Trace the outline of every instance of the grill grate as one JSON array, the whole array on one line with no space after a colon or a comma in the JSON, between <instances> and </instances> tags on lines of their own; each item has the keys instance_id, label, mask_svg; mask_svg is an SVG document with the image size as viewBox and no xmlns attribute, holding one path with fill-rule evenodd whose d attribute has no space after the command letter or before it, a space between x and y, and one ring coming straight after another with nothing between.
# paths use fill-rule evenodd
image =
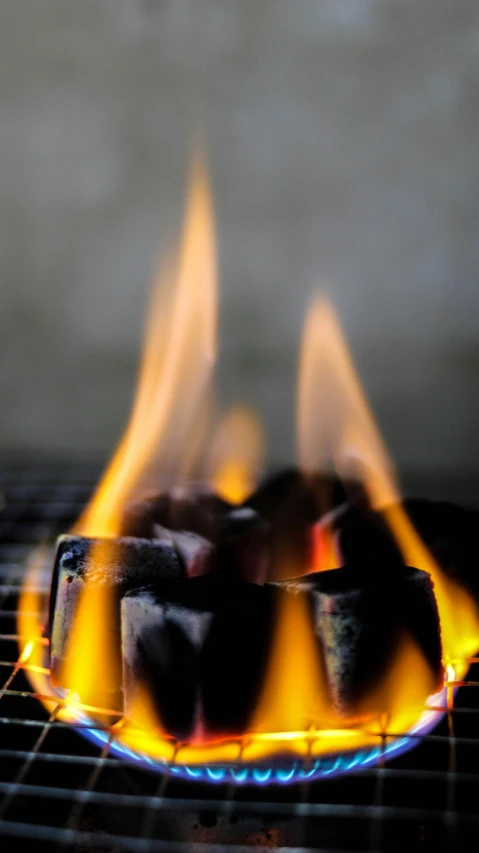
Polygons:
<instances>
[{"instance_id":1,"label":"grill grate","mask_svg":"<svg viewBox=\"0 0 479 853\"><path fill-rule=\"evenodd\" d=\"M212 785L156 775L111 756L108 742L101 751L56 718L58 707L50 716L32 692L24 666L18 663L16 616L19 590L28 557L36 543L56 536L72 524L90 494L98 472L95 465L32 465L8 464L0 470L0 738L0 830L2 850L12 849L19 839L35 841L35 850L137 851L141 853L197 851L203 853L262 851L382 851L477 850L479 781L479 661L473 661L469 675L441 723L412 750L388 764L345 777L282 787ZM47 566L41 588L48 589L49 579Z\"/></svg>"}]
</instances>

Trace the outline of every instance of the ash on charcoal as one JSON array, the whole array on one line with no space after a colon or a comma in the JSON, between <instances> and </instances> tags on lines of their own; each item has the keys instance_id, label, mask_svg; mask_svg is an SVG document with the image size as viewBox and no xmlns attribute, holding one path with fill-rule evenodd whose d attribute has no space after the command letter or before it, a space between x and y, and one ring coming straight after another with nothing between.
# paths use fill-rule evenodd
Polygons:
<instances>
[{"instance_id":1,"label":"ash on charcoal","mask_svg":"<svg viewBox=\"0 0 479 853\"><path fill-rule=\"evenodd\" d=\"M400 638L407 634L415 640L431 670L432 681L439 688L442 677L441 650L439 619L431 578L427 573L397 564L384 564L381 572L378 566L364 567L357 564L310 575L276 584L284 592L306 595L309 604L312 622L324 660L331 697L338 713L342 715L355 715L362 702L390 665Z\"/></svg>"},{"instance_id":2,"label":"ash on charcoal","mask_svg":"<svg viewBox=\"0 0 479 853\"><path fill-rule=\"evenodd\" d=\"M212 575L185 581L168 587L149 587L128 592L122 602L122 642L124 673L125 712L127 716L133 709L138 684L146 686L162 723L170 733L181 739L199 738L228 733L237 734L245 730L260 688L269 645L270 623L267 595L262 587L245 582Z\"/></svg>"},{"instance_id":3,"label":"ash on charcoal","mask_svg":"<svg viewBox=\"0 0 479 853\"><path fill-rule=\"evenodd\" d=\"M127 589L142 583L149 583L164 579L175 581L183 577L183 568L176 552L168 540L146 540L123 537L115 540L86 539L78 536L63 536L59 538L53 572L50 599L50 659L52 683L67 688L71 685L64 683L64 666L68 652L68 646L81 595L86 584L104 584L111 588L113 599L113 622L111 626L112 646L117 652L118 660L120 653L120 599Z\"/></svg>"}]
</instances>

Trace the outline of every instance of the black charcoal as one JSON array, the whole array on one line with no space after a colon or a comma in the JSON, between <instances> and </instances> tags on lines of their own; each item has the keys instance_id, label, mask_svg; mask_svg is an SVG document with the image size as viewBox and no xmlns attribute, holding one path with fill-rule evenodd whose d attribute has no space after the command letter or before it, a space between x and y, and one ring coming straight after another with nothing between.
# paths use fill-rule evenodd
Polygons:
<instances>
[{"instance_id":1,"label":"black charcoal","mask_svg":"<svg viewBox=\"0 0 479 853\"><path fill-rule=\"evenodd\" d=\"M399 643L404 636L409 636L415 641L431 669L431 683L439 687L442 679L441 644L438 612L431 579L427 573L395 563L366 569L358 565L312 574L275 585L284 592L305 595L309 604L312 624L320 645L333 704L340 715L354 715L390 665Z\"/></svg>"},{"instance_id":2,"label":"black charcoal","mask_svg":"<svg viewBox=\"0 0 479 853\"><path fill-rule=\"evenodd\" d=\"M145 588L128 592L122 601L122 640L124 675L125 714L131 713L138 684L145 686L154 702L159 719L171 734L180 739L206 739L224 734L238 734L245 731L260 689L268 650L271 625L268 597L263 589L253 584L211 575L192 579L169 587Z\"/></svg>"},{"instance_id":3,"label":"black charcoal","mask_svg":"<svg viewBox=\"0 0 479 853\"><path fill-rule=\"evenodd\" d=\"M64 668L73 626L80 598L86 584L105 584L111 587L113 599L113 622L111 626L113 647L117 651L118 659L120 654L120 597L131 587L146 583L153 583L163 579L177 582L184 573L177 554L168 540L144 540L125 537L112 540L88 539L77 536L61 536L58 541L50 595L50 659L52 683L67 688L71 685L64 683Z\"/></svg>"},{"instance_id":4,"label":"black charcoal","mask_svg":"<svg viewBox=\"0 0 479 853\"><path fill-rule=\"evenodd\" d=\"M405 509L415 528L439 565L448 577L466 587L478 603L479 601L478 541L479 535L479 511L467 509L445 502L439 502L417 499L411 499L404 502Z\"/></svg>"},{"instance_id":5,"label":"black charcoal","mask_svg":"<svg viewBox=\"0 0 479 853\"><path fill-rule=\"evenodd\" d=\"M176 487L167 492L147 497L126 507L123 518L122 531L124 535L148 538L155 536L156 525L175 531L190 531L212 541L216 541L221 516L232 507L206 486L193 484L186 487Z\"/></svg>"},{"instance_id":6,"label":"black charcoal","mask_svg":"<svg viewBox=\"0 0 479 853\"><path fill-rule=\"evenodd\" d=\"M440 567L447 576L462 585L479 601L479 573L477 569L477 543L479 531L479 512L444 502L439 502L422 499L409 499L403 502L402 506L417 533ZM379 513L360 511L355 507L350 507L336 522L339 549L343 557L343 561L347 563L358 555L362 558L366 549L368 553L368 559L379 561L387 546L391 553L399 551L393 540L392 532L387 529L383 518ZM387 538L390 545L385 545Z\"/></svg>"},{"instance_id":7,"label":"black charcoal","mask_svg":"<svg viewBox=\"0 0 479 853\"><path fill-rule=\"evenodd\" d=\"M305 475L291 467L267 479L244 504L253 509L270 524L271 557L270 561L269 580L281 580L307 572L311 567L314 545L313 526L324 513L344 501L345 495L344 489L336 478L326 474Z\"/></svg>"},{"instance_id":8,"label":"black charcoal","mask_svg":"<svg viewBox=\"0 0 479 853\"><path fill-rule=\"evenodd\" d=\"M259 584L264 584L268 576L271 557L270 525L259 514L249 507L238 507L222 517L215 554L215 570L223 576Z\"/></svg>"}]
</instances>

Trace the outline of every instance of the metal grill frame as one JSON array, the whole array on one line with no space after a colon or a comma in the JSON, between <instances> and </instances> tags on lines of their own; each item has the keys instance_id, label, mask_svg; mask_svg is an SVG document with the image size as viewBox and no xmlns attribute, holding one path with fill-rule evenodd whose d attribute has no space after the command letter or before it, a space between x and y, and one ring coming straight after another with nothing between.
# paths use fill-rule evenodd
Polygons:
<instances>
[{"instance_id":1,"label":"metal grill frame","mask_svg":"<svg viewBox=\"0 0 479 853\"><path fill-rule=\"evenodd\" d=\"M29 663L19 664L16 607L28 556L39 541L52 540L75 520L91 491L100 468L93 463L63 465L16 462L0 466L0 687L0 831L2 851L18 846L18 839L35 840L37 850L97 850L182 853L186 851L245 853L250 850L303 853L327 851L477 850L479 776L479 679L479 659L472 660L468 680L452 686L461 686L454 707L445 708L446 716L437 729L423 738L417 748L392 762L342 778L297 784L286 788L241 786L189 782L131 767L121 759L111 757L109 743L101 750L93 747L56 717L59 707L49 716L33 694L24 672ZM48 590L48 571L42 579L42 591Z\"/></svg>"}]
</instances>

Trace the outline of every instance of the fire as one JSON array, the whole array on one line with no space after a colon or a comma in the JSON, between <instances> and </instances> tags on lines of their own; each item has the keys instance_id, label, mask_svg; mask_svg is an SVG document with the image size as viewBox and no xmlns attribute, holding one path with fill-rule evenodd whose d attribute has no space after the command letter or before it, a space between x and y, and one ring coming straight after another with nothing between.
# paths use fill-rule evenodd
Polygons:
<instances>
[{"instance_id":1,"label":"fire","mask_svg":"<svg viewBox=\"0 0 479 853\"><path fill-rule=\"evenodd\" d=\"M394 657L380 684L377 685L365 699L361 712L366 716L372 715L377 718L370 725L370 731L398 733L410 730L422 712L429 696L435 693L437 685L425 658L411 636L405 634L398 643ZM377 714L379 708L381 713Z\"/></svg>"},{"instance_id":2,"label":"fire","mask_svg":"<svg viewBox=\"0 0 479 853\"><path fill-rule=\"evenodd\" d=\"M119 534L122 510L150 465L158 462L158 453L163 451L163 468L166 467L165 452L180 465L180 456L185 440L207 395L216 359L217 345L217 272L213 205L205 165L201 156L196 154L191 169L189 194L178 258L161 267L155 278L146 322L144 344L136 396L128 425L92 501L76 525L75 532L88 536L114 536Z\"/></svg>"},{"instance_id":3,"label":"fire","mask_svg":"<svg viewBox=\"0 0 479 853\"><path fill-rule=\"evenodd\" d=\"M66 659L61 678L61 683L70 687L74 694L80 697L83 704L94 705L101 705L103 697L115 693L115 685L119 683L119 661L114 649L112 638L113 625L115 617L113 597L106 584L91 582L87 571L83 590L81 594L73 627L66 654ZM107 560L114 561L115 542L108 540L92 548L90 556L92 571L101 570Z\"/></svg>"},{"instance_id":4,"label":"fire","mask_svg":"<svg viewBox=\"0 0 479 853\"><path fill-rule=\"evenodd\" d=\"M226 414L218 426L213 438L209 458L208 468L210 469L209 479L214 490L223 498L233 504L240 504L251 494L259 478L259 474L262 468L264 455L264 439L262 426L254 411L244 406L233 406Z\"/></svg>"},{"instance_id":5,"label":"fire","mask_svg":"<svg viewBox=\"0 0 479 853\"><path fill-rule=\"evenodd\" d=\"M209 395L217 347L217 280L213 206L205 164L199 153L192 162L189 194L178 257L161 267L154 280L147 318L137 391L128 425L91 502L75 526L75 532L92 537L110 538L119 534L124 507L153 465L166 469L166 454L177 462L177 478L185 473L185 459L181 454L183 447L190 449L188 442L199 414L203 414ZM119 682L119 660L112 643L112 625L115 604L106 584L90 583L87 573L61 678L84 703L97 703L99 691L109 694ZM102 541L89 555L93 570L101 568L101 561L112 561L114 542L106 548Z\"/></svg>"},{"instance_id":6,"label":"fire","mask_svg":"<svg viewBox=\"0 0 479 853\"><path fill-rule=\"evenodd\" d=\"M243 751L243 759L250 761L260 760L271 756L272 744L276 744L276 752L302 758L314 757L377 746L378 739L396 736L410 731L421 716L431 695L437 690L429 666L412 638L405 637L398 644L394 657L382 682L366 696L358 713L350 718L339 716L332 706L327 687L324 668L318 656L312 633L307 627L307 619L299 600L287 603L280 622L270 669L256 721L253 725L253 733Z\"/></svg>"},{"instance_id":7,"label":"fire","mask_svg":"<svg viewBox=\"0 0 479 853\"><path fill-rule=\"evenodd\" d=\"M367 484L383 491L377 496L377 502L392 503L398 495L392 483L392 467L381 438L365 399L341 329L331 304L323 297L318 297L313 302L306 318L299 359L297 415L298 459L301 469L307 473L336 469L339 475L345 479L356 474L355 462L365 456L365 463L381 476Z\"/></svg>"},{"instance_id":8,"label":"fire","mask_svg":"<svg viewBox=\"0 0 479 853\"><path fill-rule=\"evenodd\" d=\"M27 670L35 691L49 712L61 720L102 722L117 745L154 760L192 766L220 762L256 762L284 755L308 761L316 757L379 746L394 735L403 735L416 726L438 685L413 637L400 636L387 672L348 716L335 708L316 627L303 595L280 595L271 652L257 707L253 709L249 734L204 743L178 743L164 731L145 684L140 685L128 719L123 719L115 690L120 680L118 651L113 640L116 602L106 583L92 582L113 559L125 505L140 492L151 469L160 470L162 487L186 482L202 463L212 489L232 504L241 504L254 489L263 463L264 443L262 428L255 414L245 407L233 407L215 429L207 451L202 444L211 431L212 381L217 352L217 271L213 205L204 160L198 153L193 159L185 218L178 251L155 277L147 320L137 390L129 423L92 500L75 527L75 533L99 539L91 549L61 679L70 692L52 687L46 662L47 644L42 621L44 608L38 590L39 566L47 558L38 551L27 573L21 597L19 622L20 654L16 668ZM466 674L468 658L479 648L479 615L476 605L464 590L445 576L417 534L402 507L392 465L362 391L337 318L327 300L317 298L307 316L299 360L297 433L299 465L306 476L333 468L344 481L360 481L372 509L382 513L408 565L424 569L432 575L439 612L445 663L452 682ZM331 515L313 528L313 571L338 568L339 559ZM110 707L100 700L106 693L112 697Z\"/></svg>"},{"instance_id":9,"label":"fire","mask_svg":"<svg viewBox=\"0 0 479 853\"><path fill-rule=\"evenodd\" d=\"M333 464L342 480L358 479L364 486L372 508L382 513L401 550L405 564L424 570L432 576L439 612L445 663L452 661L462 675L467 669L467 660L479 649L479 612L476 604L464 589L446 577L418 535L402 506L393 467L362 391L342 330L332 307L326 299L318 298L313 302L306 321L300 360L298 407L298 450L300 463L304 471L327 470Z\"/></svg>"},{"instance_id":10,"label":"fire","mask_svg":"<svg viewBox=\"0 0 479 853\"><path fill-rule=\"evenodd\" d=\"M35 693L45 706L49 714L53 713L58 701L50 684L49 671L45 664L46 641L43 636L45 627L42 616L45 612L45 603L41 594L41 583L43 568L51 562L51 556L48 548L39 547L34 552L27 565L19 602L17 631L18 629L20 653L17 667L26 670Z\"/></svg>"},{"instance_id":11,"label":"fire","mask_svg":"<svg viewBox=\"0 0 479 853\"><path fill-rule=\"evenodd\" d=\"M46 650L41 618L45 604L39 589L41 573L50 556L41 549L35 555L27 569L26 582L21 594L18 625L21 651L17 667L26 671L37 697L56 719L74 724L90 720L92 727L109 731L115 742L125 750L161 763L174 763L177 767L243 761L249 763L279 756L311 759L337 752L354 751L380 745L386 737L392 738L406 733L421 719L426 726L432 712L427 712L427 704L443 706L443 696L432 696L424 708L430 683L427 666L415 644L407 637L398 648L395 660L383 684L371 695L363 719L347 720L336 717L325 691L324 676L301 600L293 598L288 604L279 623L271 667L250 734L240 738L223 739L203 745L179 744L164 733L148 694L140 684L131 719L123 720L117 712L118 721L112 725L109 721L116 712L87 705L73 692L63 695L53 690L45 664ZM453 666L448 665L448 682L455 683L458 676ZM415 680L410 675L418 669L420 677ZM283 661L286 677L281 673ZM299 722L304 728L295 728Z\"/></svg>"},{"instance_id":12,"label":"fire","mask_svg":"<svg viewBox=\"0 0 479 853\"><path fill-rule=\"evenodd\" d=\"M308 618L306 601L300 595L288 595L283 598L268 672L263 687L262 694L251 729L256 732L276 732L289 733L292 739L296 740L293 733L306 732L312 728L329 728L334 714L327 692L325 672L312 626ZM301 750L300 737L296 746ZM302 746L307 751L307 743Z\"/></svg>"}]
</instances>

